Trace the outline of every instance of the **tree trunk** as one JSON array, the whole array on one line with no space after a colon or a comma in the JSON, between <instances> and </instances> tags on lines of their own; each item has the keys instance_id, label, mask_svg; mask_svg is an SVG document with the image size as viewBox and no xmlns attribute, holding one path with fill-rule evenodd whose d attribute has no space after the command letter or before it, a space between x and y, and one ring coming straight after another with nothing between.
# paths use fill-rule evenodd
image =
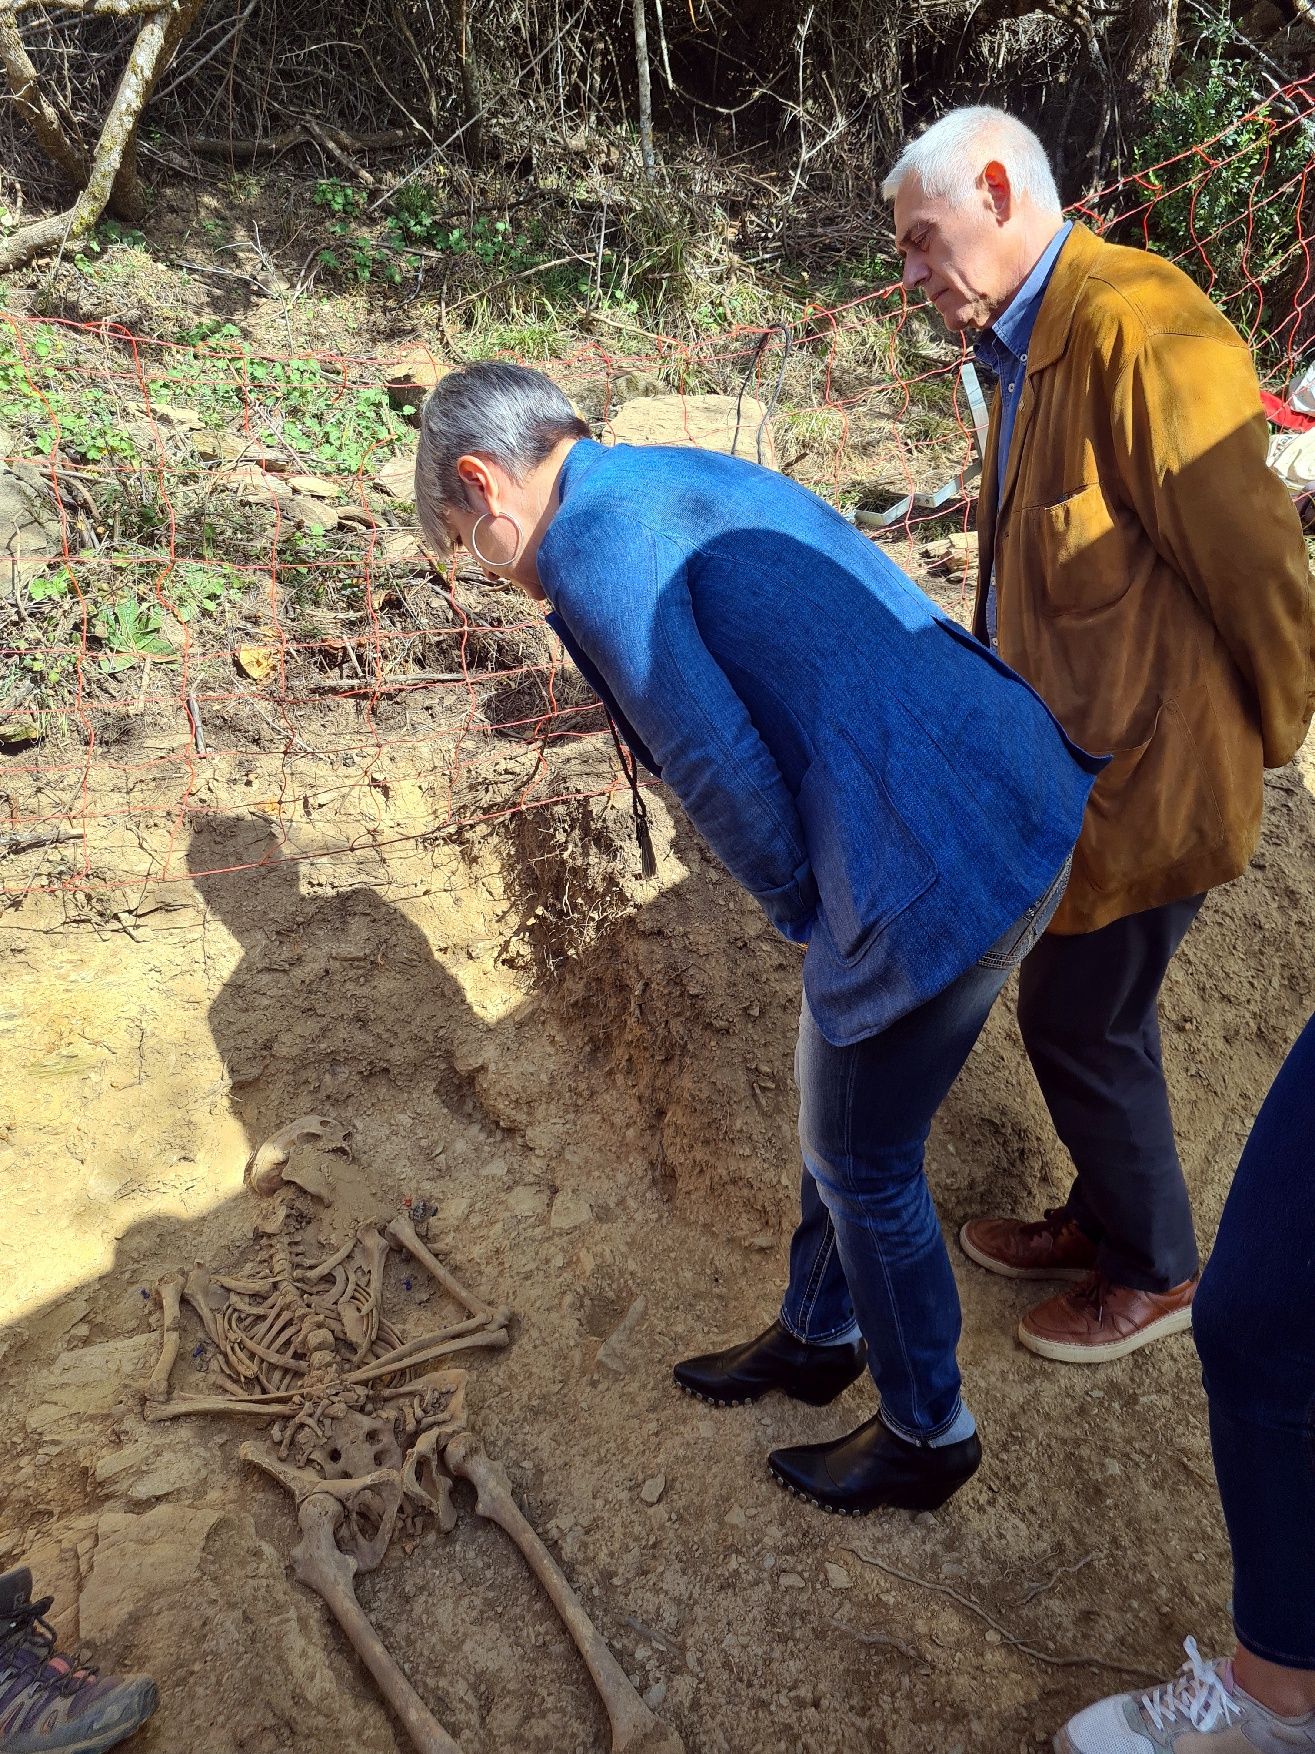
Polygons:
<instances>
[{"instance_id":1,"label":"tree trunk","mask_svg":"<svg viewBox=\"0 0 1315 1754\"><path fill-rule=\"evenodd\" d=\"M476 64L470 42L466 0L449 0L449 12L457 48L458 66L462 90L463 118L462 142L465 154L472 163L480 163L483 153L483 136L479 87Z\"/></svg>"},{"instance_id":2,"label":"tree trunk","mask_svg":"<svg viewBox=\"0 0 1315 1754\"><path fill-rule=\"evenodd\" d=\"M638 79L639 125L642 162L646 177L652 182L655 175L655 162L652 127L652 100L645 6L645 0L633 0L634 33Z\"/></svg>"},{"instance_id":3,"label":"tree trunk","mask_svg":"<svg viewBox=\"0 0 1315 1754\"><path fill-rule=\"evenodd\" d=\"M90 170L90 160L81 139L68 132L55 109L43 92L38 71L28 55L13 17L0 13L0 58L16 108L32 130L44 154L63 174L74 189L85 186Z\"/></svg>"},{"instance_id":4,"label":"tree trunk","mask_svg":"<svg viewBox=\"0 0 1315 1754\"><path fill-rule=\"evenodd\" d=\"M6 272L88 233L104 213L117 175L160 66L173 15L169 7L145 16L103 125L84 187L71 211L25 226L0 243L0 272Z\"/></svg>"},{"instance_id":5,"label":"tree trunk","mask_svg":"<svg viewBox=\"0 0 1315 1754\"><path fill-rule=\"evenodd\" d=\"M144 218L147 211L147 200L139 179L138 162L138 133L141 115L155 85L169 67L200 10L201 0L181 0L172 10L163 45L142 97L137 114L133 120L120 165L109 196L108 207L115 217L134 224Z\"/></svg>"},{"instance_id":6,"label":"tree trunk","mask_svg":"<svg viewBox=\"0 0 1315 1754\"><path fill-rule=\"evenodd\" d=\"M1151 99L1165 88L1178 42L1178 0L1132 0L1124 77L1125 111L1122 119L1125 129L1137 122Z\"/></svg>"}]
</instances>

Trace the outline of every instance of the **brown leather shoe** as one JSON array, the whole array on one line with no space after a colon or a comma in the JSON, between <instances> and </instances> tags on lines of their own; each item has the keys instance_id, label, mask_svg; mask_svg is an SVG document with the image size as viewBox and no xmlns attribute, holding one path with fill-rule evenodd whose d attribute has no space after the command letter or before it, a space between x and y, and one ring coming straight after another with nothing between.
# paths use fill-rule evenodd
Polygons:
<instances>
[{"instance_id":1,"label":"brown leather shoe","mask_svg":"<svg viewBox=\"0 0 1315 1754\"><path fill-rule=\"evenodd\" d=\"M1192 1320L1192 1304L1199 1276L1161 1294L1115 1285L1094 1272L1082 1286L1054 1297L1030 1311L1019 1324L1018 1337L1025 1347L1042 1358L1069 1363L1099 1363L1118 1359L1158 1339L1190 1328Z\"/></svg>"},{"instance_id":2,"label":"brown leather shoe","mask_svg":"<svg viewBox=\"0 0 1315 1754\"><path fill-rule=\"evenodd\" d=\"M1097 1247L1062 1209L1052 1209L1039 1221L1026 1222L1015 1219L976 1219L965 1224L960 1233L960 1245L970 1259L992 1272L1014 1279L1086 1280L1096 1268Z\"/></svg>"}]
</instances>

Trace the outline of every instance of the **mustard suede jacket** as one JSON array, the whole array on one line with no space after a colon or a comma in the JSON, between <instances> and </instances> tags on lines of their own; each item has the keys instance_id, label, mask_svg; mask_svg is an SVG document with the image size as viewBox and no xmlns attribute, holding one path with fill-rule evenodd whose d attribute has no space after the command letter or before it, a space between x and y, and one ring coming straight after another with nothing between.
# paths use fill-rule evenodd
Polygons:
<instances>
[{"instance_id":1,"label":"mustard suede jacket","mask_svg":"<svg viewBox=\"0 0 1315 1754\"><path fill-rule=\"evenodd\" d=\"M1050 930L1076 934L1232 879L1245 870L1259 839L1263 767L1285 765L1301 745L1315 710L1315 598L1299 519L1284 487L1266 465L1268 435L1252 360L1241 336L1183 271L1151 253L1107 244L1078 224L1060 254L1038 315L1002 493L996 503L1000 394L992 409L979 514L981 567L974 630L984 639L986 586L993 564L998 603L998 654L1037 689L1077 745L1115 756L1089 797L1069 890Z\"/></svg>"}]
</instances>

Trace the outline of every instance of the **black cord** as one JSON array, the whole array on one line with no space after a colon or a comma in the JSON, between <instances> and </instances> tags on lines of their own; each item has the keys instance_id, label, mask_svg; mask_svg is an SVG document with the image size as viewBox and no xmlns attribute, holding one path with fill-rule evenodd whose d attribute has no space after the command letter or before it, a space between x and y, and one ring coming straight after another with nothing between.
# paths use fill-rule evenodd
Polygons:
<instances>
[{"instance_id":1,"label":"black cord","mask_svg":"<svg viewBox=\"0 0 1315 1754\"><path fill-rule=\"evenodd\" d=\"M732 454L737 454L744 399L773 337L779 335L784 343L775 385L758 426L756 437L756 460L760 465L764 463L764 445L767 427L782 394L786 369L794 345L791 329L786 324L776 324L766 329L760 337L743 379L737 398L735 427L731 448Z\"/></svg>"}]
</instances>

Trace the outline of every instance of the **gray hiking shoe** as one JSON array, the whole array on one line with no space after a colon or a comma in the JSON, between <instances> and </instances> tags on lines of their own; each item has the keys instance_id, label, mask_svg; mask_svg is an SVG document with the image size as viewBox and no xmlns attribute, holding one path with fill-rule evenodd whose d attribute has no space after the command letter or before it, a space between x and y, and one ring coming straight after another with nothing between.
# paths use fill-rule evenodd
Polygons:
<instances>
[{"instance_id":1,"label":"gray hiking shoe","mask_svg":"<svg viewBox=\"0 0 1315 1754\"><path fill-rule=\"evenodd\" d=\"M1311 1754L1315 1749L1315 1712L1298 1720L1278 1717L1239 1689L1233 1677L1231 1660L1203 1663L1194 1640L1188 1638L1184 1646L1189 1660L1175 1680L1143 1695L1127 1694L1110 1697L1083 1710L1054 1738L1055 1754Z\"/></svg>"},{"instance_id":2,"label":"gray hiking shoe","mask_svg":"<svg viewBox=\"0 0 1315 1754\"><path fill-rule=\"evenodd\" d=\"M95 1671L55 1654L55 1634L43 1618L53 1599L31 1600L32 1574L26 1567L0 1574L0 1754L101 1754L132 1735L155 1711L159 1698L155 1682L143 1676L101 1677Z\"/></svg>"}]
</instances>

